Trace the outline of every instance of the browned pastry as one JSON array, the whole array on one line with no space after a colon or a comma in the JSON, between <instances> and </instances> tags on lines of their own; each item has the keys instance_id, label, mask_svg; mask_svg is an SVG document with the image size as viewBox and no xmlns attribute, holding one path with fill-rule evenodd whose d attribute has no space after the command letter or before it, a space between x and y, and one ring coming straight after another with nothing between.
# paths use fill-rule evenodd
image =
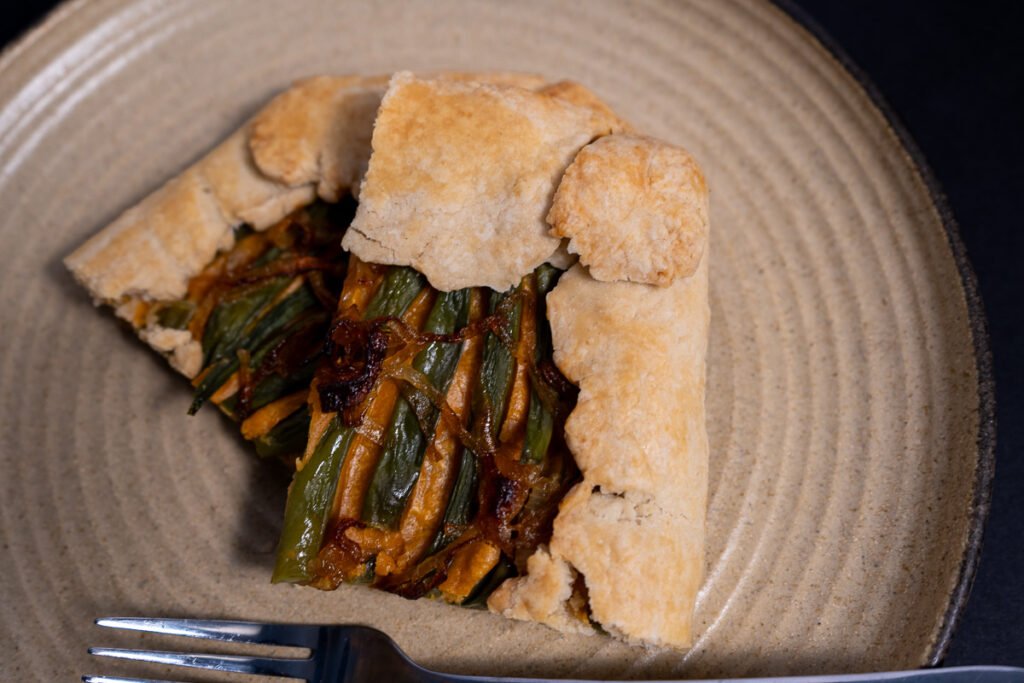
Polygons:
<instances>
[{"instance_id":1,"label":"browned pastry","mask_svg":"<svg viewBox=\"0 0 1024 683\"><path fill-rule=\"evenodd\" d=\"M433 286L446 291L476 285L504 291L550 257L560 242L550 234L544 218L556 185L577 151L593 139L612 132L613 121L567 100L524 89L436 79L424 80L404 72L395 75L382 103L374 129L370 166L360 193L359 211L342 245L364 261L411 266L424 273Z\"/></svg>"},{"instance_id":2,"label":"browned pastry","mask_svg":"<svg viewBox=\"0 0 1024 683\"><path fill-rule=\"evenodd\" d=\"M707 240L708 218L707 190L703 174L696 163L684 150L648 137L629 135L612 135L601 138L581 150L562 179L547 218L555 235L569 239L568 252L577 254L594 278L604 281L625 280L662 286L693 274L701 260Z\"/></svg>"}]
</instances>

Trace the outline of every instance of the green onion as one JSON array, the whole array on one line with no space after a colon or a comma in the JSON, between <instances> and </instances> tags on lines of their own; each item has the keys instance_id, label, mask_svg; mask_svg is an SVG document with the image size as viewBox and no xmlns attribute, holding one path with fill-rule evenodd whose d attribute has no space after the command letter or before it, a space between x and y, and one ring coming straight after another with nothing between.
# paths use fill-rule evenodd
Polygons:
<instances>
[{"instance_id":1,"label":"green onion","mask_svg":"<svg viewBox=\"0 0 1024 683\"><path fill-rule=\"evenodd\" d=\"M304 406L291 415L285 418L266 434L257 438L253 442L258 456L262 458L272 458L283 459L303 451L307 440L310 420L308 409Z\"/></svg>"},{"instance_id":2,"label":"green onion","mask_svg":"<svg viewBox=\"0 0 1024 683\"><path fill-rule=\"evenodd\" d=\"M550 405L546 405L541 399L535 387L531 386L530 403L528 409L526 431L521 458L522 462L535 464L543 462L551 441L554 424L554 417ZM549 326L546 319L546 296L554 287L562 272L545 263L536 270L536 293L537 299L535 308L536 322L536 340L534 356L535 363L539 363L542 359L552 357L552 344ZM530 378L531 384L537 380L534 376Z\"/></svg>"},{"instance_id":3,"label":"green onion","mask_svg":"<svg viewBox=\"0 0 1024 683\"><path fill-rule=\"evenodd\" d=\"M315 558L321 547L328 517L333 502L342 465L356 433L352 428L345 427L336 414L307 462L295 476L289 490L272 582L307 582L311 579L307 564ZM394 268L386 276L370 304L364 319L402 315L425 285L423 277L410 268Z\"/></svg>"},{"instance_id":4,"label":"green onion","mask_svg":"<svg viewBox=\"0 0 1024 683\"><path fill-rule=\"evenodd\" d=\"M364 315L364 320L401 315L405 311L422 289L424 285L424 277L411 268L403 267L391 268L385 277Z\"/></svg>"},{"instance_id":5,"label":"green onion","mask_svg":"<svg viewBox=\"0 0 1024 683\"><path fill-rule=\"evenodd\" d=\"M319 550L334 496L340 468L355 433L353 429L343 426L335 415L310 458L295 475L289 490L272 582L302 582L311 579L307 567Z\"/></svg>"},{"instance_id":6,"label":"green onion","mask_svg":"<svg viewBox=\"0 0 1024 683\"><path fill-rule=\"evenodd\" d=\"M531 389L530 402L527 417L526 433L520 462L536 464L543 462L551 441L554 423L554 417L550 410L545 406L535 391Z\"/></svg>"},{"instance_id":7,"label":"green onion","mask_svg":"<svg viewBox=\"0 0 1024 683\"><path fill-rule=\"evenodd\" d=\"M187 327L195 311L195 306L191 301L185 300L181 300L162 305L158 311L156 316L158 325L165 328L182 330Z\"/></svg>"},{"instance_id":8,"label":"green onion","mask_svg":"<svg viewBox=\"0 0 1024 683\"><path fill-rule=\"evenodd\" d=\"M478 466L475 454L468 449L463 448L458 476L445 512L444 520L433 541L427 555L432 555L456 540L476 514Z\"/></svg>"},{"instance_id":9,"label":"green onion","mask_svg":"<svg viewBox=\"0 0 1024 683\"><path fill-rule=\"evenodd\" d=\"M497 434L506 410L515 369L515 361L512 348L508 348L503 340L493 333L488 333L486 338L479 387L480 391L474 393L483 400L474 404L476 415L490 414L491 418L490 428L491 436ZM506 332L514 344L518 341L523 302L517 296L522 287L492 297L492 312L502 306L513 296L517 298L504 325Z\"/></svg>"},{"instance_id":10,"label":"green onion","mask_svg":"<svg viewBox=\"0 0 1024 683\"><path fill-rule=\"evenodd\" d=\"M430 433L424 433L417 415L409 401L404 397L398 398L387 433L388 437L364 501L363 521L381 528L394 528L418 478L423 456L434 430L439 412L434 408L425 423ZM444 395L457 367L462 343L434 342L418 353L412 364L413 368L422 373L440 394ZM450 334L467 323L469 307L469 289L439 294L423 329L434 334Z\"/></svg>"},{"instance_id":11,"label":"green onion","mask_svg":"<svg viewBox=\"0 0 1024 683\"><path fill-rule=\"evenodd\" d=\"M503 556L495 566L472 590L461 604L466 607L479 608L486 608L486 600L496 588L507 579L518 575L515 566Z\"/></svg>"},{"instance_id":12,"label":"green onion","mask_svg":"<svg viewBox=\"0 0 1024 683\"><path fill-rule=\"evenodd\" d=\"M249 315L248 325L238 330L238 338L227 338L222 342L218 342L218 353L230 351L231 355L222 357L214 361L210 369L196 388L189 414L194 414L230 377L239 367L237 349L250 350L252 367L258 367L267 353L283 339L298 330L298 326L293 325L305 311L318 308L318 302L308 286L304 285L286 297L275 306L261 316ZM265 292L252 293L253 301L264 298Z\"/></svg>"},{"instance_id":13,"label":"green onion","mask_svg":"<svg viewBox=\"0 0 1024 683\"><path fill-rule=\"evenodd\" d=\"M243 348L245 340L244 330L259 317L267 305L288 285L290 277L275 277L257 285L241 288L232 294L231 298L221 301L215 308L206 326L203 343L205 365L209 365L223 358L233 357L238 348Z\"/></svg>"}]
</instances>

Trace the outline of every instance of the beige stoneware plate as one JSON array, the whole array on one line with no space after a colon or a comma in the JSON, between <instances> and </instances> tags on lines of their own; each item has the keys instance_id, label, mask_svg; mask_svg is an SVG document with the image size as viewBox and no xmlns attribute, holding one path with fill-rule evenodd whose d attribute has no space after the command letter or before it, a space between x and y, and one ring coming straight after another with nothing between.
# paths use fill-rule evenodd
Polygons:
<instances>
[{"instance_id":1,"label":"beige stoneware plate","mask_svg":"<svg viewBox=\"0 0 1024 683\"><path fill-rule=\"evenodd\" d=\"M780 8L763 2L421 2L402 4L349 0L117 2L70 2L0 58L0 407L0 643L0 680L68 681L87 671L127 671L87 660L86 645L140 643L91 626L99 615L187 615L315 622L364 622L387 630L417 661L446 671L582 677L725 676L914 667L939 658L970 582L991 462L984 331L953 225L912 153L867 90L822 43ZM699 640L689 653L645 652L599 637L572 637L483 613L346 586L333 593L268 584L284 493L283 472L253 458L228 423L210 409L188 418L189 387L75 287L59 260L83 239L193 160L290 80L313 73L387 72L396 69L520 69L580 80L642 129L688 148L704 165L712 192L712 328L708 391L711 467L707 578L698 603ZM143 638L147 646L174 646L158 638Z\"/></svg>"}]
</instances>

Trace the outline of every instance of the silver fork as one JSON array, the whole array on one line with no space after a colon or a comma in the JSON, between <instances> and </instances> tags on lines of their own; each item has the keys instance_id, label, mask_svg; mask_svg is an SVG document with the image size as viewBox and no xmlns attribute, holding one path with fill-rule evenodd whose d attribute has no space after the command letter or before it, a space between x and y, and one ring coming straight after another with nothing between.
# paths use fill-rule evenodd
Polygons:
<instances>
[{"instance_id":1,"label":"silver fork","mask_svg":"<svg viewBox=\"0 0 1024 683\"><path fill-rule=\"evenodd\" d=\"M95 620L98 625L112 628L232 642L304 648L311 651L308 657L265 657L230 655L212 655L111 648L89 648L89 654L107 657L212 670L303 679L312 683L544 683L538 679L468 676L436 673L419 666L410 660L387 635L373 628L355 625L306 625L187 619L105 618ZM1009 667L975 666L876 673L774 678L733 679L745 683L962 683L1024 683L1024 669ZM82 676L84 683L170 683L151 679L99 676Z\"/></svg>"}]
</instances>

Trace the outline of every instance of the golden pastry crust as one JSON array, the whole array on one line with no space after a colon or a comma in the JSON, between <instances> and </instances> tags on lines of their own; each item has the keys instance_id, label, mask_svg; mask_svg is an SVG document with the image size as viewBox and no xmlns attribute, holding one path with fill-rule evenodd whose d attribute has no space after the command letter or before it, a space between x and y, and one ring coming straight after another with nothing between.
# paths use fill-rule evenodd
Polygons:
<instances>
[{"instance_id":1,"label":"golden pastry crust","mask_svg":"<svg viewBox=\"0 0 1024 683\"><path fill-rule=\"evenodd\" d=\"M422 80L405 71L395 75L383 100L374 129L372 154L355 219L342 244L364 261L411 266L423 273L434 287L445 292L470 286L487 286L503 292L552 255L560 242L549 234L544 218L556 185L577 151L591 140L610 131L606 122L596 126L592 110L522 88L441 80Z\"/></svg>"},{"instance_id":2,"label":"golden pastry crust","mask_svg":"<svg viewBox=\"0 0 1024 683\"><path fill-rule=\"evenodd\" d=\"M347 191L358 186L369 162L371 137L378 109L391 75L371 76L317 76L302 80L277 97L255 116L250 127L250 146L257 165L265 175L287 185L316 184L319 196L327 201L336 201ZM544 86L545 80L541 76L510 72L479 73L465 72L437 72L430 77L460 82L480 82L534 89Z\"/></svg>"},{"instance_id":3,"label":"golden pastry crust","mask_svg":"<svg viewBox=\"0 0 1024 683\"><path fill-rule=\"evenodd\" d=\"M599 283L579 264L565 273L547 299L556 365L580 388L578 403L565 424L567 442L584 477L562 503L555 521L548 559L538 567L551 576L511 578L493 594L488 606L509 617L534 619L560 628L562 615L551 605L565 598L568 574L559 562L580 573L586 582L592 618L607 630L627 641L682 648L691 644L693 607L703 574L708 449L704 413L705 363L709 320L706 261L693 274L662 288L629 282Z\"/></svg>"},{"instance_id":4,"label":"golden pastry crust","mask_svg":"<svg viewBox=\"0 0 1024 683\"><path fill-rule=\"evenodd\" d=\"M212 261L216 253L233 246L233 228L244 223L262 231L297 208L311 202L317 194L332 202L358 183L368 164L373 123L390 76L322 76L302 80L273 99L249 121L197 162L130 209L68 256L64 263L97 302L117 306L120 316L134 323L134 301L174 300L185 296L188 281ZM137 330L141 338L168 358L174 368L191 378L198 370L202 355L198 343L184 332L164 329L151 320ZM449 72L436 75L440 78L465 83L486 82L532 88L542 87L545 79L531 74Z\"/></svg>"},{"instance_id":5,"label":"golden pastry crust","mask_svg":"<svg viewBox=\"0 0 1024 683\"><path fill-rule=\"evenodd\" d=\"M488 606L492 611L512 619L536 621L566 632L591 635L596 632L591 624L576 617L569 609L569 603L572 598L577 573L563 558L553 558L547 548L542 547L527 559L527 573L521 578L504 581L489 597Z\"/></svg>"},{"instance_id":6,"label":"golden pastry crust","mask_svg":"<svg viewBox=\"0 0 1024 683\"><path fill-rule=\"evenodd\" d=\"M160 352L166 356L171 366L187 377L191 378L198 374L202 366L203 355L201 343L195 340L189 331L185 330L167 329L155 324L151 324L139 330L139 337L156 351Z\"/></svg>"},{"instance_id":7,"label":"golden pastry crust","mask_svg":"<svg viewBox=\"0 0 1024 683\"><path fill-rule=\"evenodd\" d=\"M599 128L606 128L613 133L632 132L632 126L618 115L592 91L583 85L573 81L563 80L539 88L538 92L566 101L583 108L589 109L594 119L594 125Z\"/></svg>"},{"instance_id":8,"label":"golden pastry crust","mask_svg":"<svg viewBox=\"0 0 1024 683\"><path fill-rule=\"evenodd\" d=\"M562 239L556 251L547 259L547 263L561 270L567 270L579 261L578 255L568 252L568 240Z\"/></svg>"},{"instance_id":9,"label":"golden pastry crust","mask_svg":"<svg viewBox=\"0 0 1024 683\"><path fill-rule=\"evenodd\" d=\"M201 362L201 347L188 332L163 328L151 320L141 326L124 312L135 309L131 302L170 300L184 298L189 280L210 263L218 252L230 248L234 242L233 229L245 222L262 231L296 209L314 200L313 184L290 186L262 175L254 162L248 146L248 126L244 126L175 178L131 208L69 255L64 262L77 280L87 288L97 303L112 305L135 326L141 339L170 360L172 367L191 378L198 372Z\"/></svg>"},{"instance_id":10,"label":"golden pastry crust","mask_svg":"<svg viewBox=\"0 0 1024 683\"><path fill-rule=\"evenodd\" d=\"M610 135L597 140L581 150L561 181L548 216L554 236L570 238L569 251L578 254L594 278L604 281L624 280L663 286L693 273L701 259L708 229L708 192L702 172L696 162L682 149L649 137L634 135Z\"/></svg>"},{"instance_id":11,"label":"golden pastry crust","mask_svg":"<svg viewBox=\"0 0 1024 683\"><path fill-rule=\"evenodd\" d=\"M312 185L292 187L270 180L261 174L253 163L246 146L246 131L244 127L230 136L204 157L119 217L67 257L64 263L99 302L112 304L133 297L155 300L169 300L184 297L188 281L210 262L218 251L228 248L233 244L232 228L247 222L257 229L265 229L295 209L313 200Z\"/></svg>"},{"instance_id":12,"label":"golden pastry crust","mask_svg":"<svg viewBox=\"0 0 1024 683\"><path fill-rule=\"evenodd\" d=\"M312 200L311 186L301 185L289 188L265 176L255 165L249 148L247 130L243 127L224 140L193 167L202 175L206 187L213 197L226 223L232 227L245 223L257 230L265 229L296 208Z\"/></svg>"},{"instance_id":13,"label":"golden pastry crust","mask_svg":"<svg viewBox=\"0 0 1024 683\"><path fill-rule=\"evenodd\" d=\"M319 76L300 81L277 97L255 116L250 127L250 146L257 165L264 174L288 185L316 184L318 194L327 201L336 201L362 177L368 160L373 123L388 80L388 76Z\"/></svg>"},{"instance_id":14,"label":"golden pastry crust","mask_svg":"<svg viewBox=\"0 0 1024 683\"><path fill-rule=\"evenodd\" d=\"M108 227L91 238L64 261L73 274L100 302L113 303L125 297L145 296L157 299L173 299L184 295L189 278L211 260L218 249L229 243L230 233L229 225L198 169L191 168L170 181L123 214Z\"/></svg>"}]
</instances>

